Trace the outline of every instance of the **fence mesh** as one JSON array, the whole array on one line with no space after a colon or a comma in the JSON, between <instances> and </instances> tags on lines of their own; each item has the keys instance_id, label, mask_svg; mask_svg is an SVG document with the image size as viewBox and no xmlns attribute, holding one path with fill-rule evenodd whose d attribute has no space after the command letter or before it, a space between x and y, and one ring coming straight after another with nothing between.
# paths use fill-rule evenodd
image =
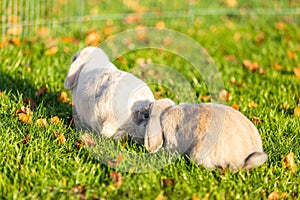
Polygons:
<instances>
[{"instance_id":1,"label":"fence mesh","mask_svg":"<svg viewBox=\"0 0 300 200\"><path fill-rule=\"evenodd\" d=\"M151 21L160 19L171 20L183 19L192 24L195 16L202 15L247 15L251 14L266 15L300 15L300 7L297 0L282 1L267 1L255 0L247 1L225 0L207 1L185 0L158 0L154 1L144 0L117 0L113 1L93 0L86 1L82 0L4 0L0 1L1 21L0 20L1 31L1 35L21 37L33 37L40 34L56 34L61 29L66 27L70 30L83 29L85 24L107 20L117 20L126 24L143 21L146 24Z\"/></svg>"}]
</instances>

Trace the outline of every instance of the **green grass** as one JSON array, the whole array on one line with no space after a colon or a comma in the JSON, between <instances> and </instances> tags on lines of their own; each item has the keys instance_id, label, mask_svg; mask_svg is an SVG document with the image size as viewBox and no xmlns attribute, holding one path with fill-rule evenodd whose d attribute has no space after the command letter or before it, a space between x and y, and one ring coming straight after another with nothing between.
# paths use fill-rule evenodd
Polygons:
<instances>
[{"instance_id":1,"label":"green grass","mask_svg":"<svg viewBox=\"0 0 300 200\"><path fill-rule=\"evenodd\" d=\"M200 199L266 199L271 192L287 193L287 199L299 199L299 171L294 174L283 166L283 160L290 151L294 152L296 165L299 169L300 119L294 115L294 108L300 105L300 82L293 72L293 67L300 67L299 16L267 15L252 16L232 15L219 16L196 16L192 24L186 19L165 20L166 26L186 34L201 44L209 53L220 70L225 87L233 98L224 102L229 105L238 104L241 112L251 119L256 116L261 122L256 124L262 137L264 150L270 157L264 165L249 172L241 171L235 174L230 172L222 174L217 171L209 171L192 163L186 158L182 157L159 170L145 173L119 172L124 181L118 187L111 177L111 173L119 169L101 163L90 152L87 147L76 148L76 141L80 139L74 128L70 125L68 118L72 113L72 106L68 103L62 103L56 99L61 91L65 91L63 87L64 79L71 61L71 56L86 45L84 41L89 29L96 28L101 34L105 25L103 22L86 24L84 29L71 31L67 28L61 27L60 34L52 38L39 38L22 41L20 46L10 44L0 49L0 124L0 199L95 199L99 198L110 199L154 199L161 194L168 199L191 199L196 196ZM200 103L205 102L200 97L209 93L200 75L185 60L171 53L144 49L124 54L122 60L113 61L119 68L128 71L135 66L137 58L151 58L153 63L160 63L172 67L188 80L196 94L196 101ZM32 97L39 106L33 107L32 124L27 124L19 121L15 112L24 105L23 98ZM116 144L111 141L107 145L116 145L121 149L144 154L146 149L131 142L122 142ZM179 101L180 98L159 85L151 85L152 90L160 97L169 97ZM246 59L258 62L260 67L266 73L252 72L244 67L242 63ZM112 34L134 27L137 24L125 26L122 22L114 21ZM59 51L54 55L46 56L45 53L51 43L58 47ZM65 144L61 144L58 138L53 137L54 133L63 133L67 140ZM63 42L61 38L71 34L79 43ZM41 118L47 118L49 126L44 127L34 123ZM47 91L39 97L35 96L35 92L42 86L47 86ZM52 116L58 116L61 120L60 124L54 125L49 122ZM141 21L142 25L151 26L155 25L156 19ZM278 22L284 22L285 26L284 31L275 27ZM274 69L274 61L283 66L282 70ZM247 106L252 100L257 104L256 108ZM289 50L296 55L292 60L288 55ZM264 36L260 43L256 41L262 32ZM238 34L242 37L237 40L234 36ZM229 54L234 60L227 60ZM68 47L69 53L63 50ZM31 137L25 140L27 134ZM231 80L237 81L234 85Z\"/></svg>"}]
</instances>

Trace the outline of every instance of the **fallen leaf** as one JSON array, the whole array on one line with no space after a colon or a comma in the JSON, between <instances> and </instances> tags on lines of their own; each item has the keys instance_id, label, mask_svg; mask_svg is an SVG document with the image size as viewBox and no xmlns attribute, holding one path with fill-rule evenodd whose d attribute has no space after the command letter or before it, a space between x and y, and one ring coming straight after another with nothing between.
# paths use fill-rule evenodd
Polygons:
<instances>
[{"instance_id":1,"label":"fallen leaf","mask_svg":"<svg viewBox=\"0 0 300 200\"><path fill-rule=\"evenodd\" d=\"M30 124L31 122L31 116L25 113L22 113L18 114L18 117L19 121L23 122L24 123Z\"/></svg>"},{"instance_id":2,"label":"fallen leaf","mask_svg":"<svg viewBox=\"0 0 300 200\"><path fill-rule=\"evenodd\" d=\"M238 4L237 0L225 0L226 5L231 8L234 8L238 6Z\"/></svg>"},{"instance_id":3,"label":"fallen leaf","mask_svg":"<svg viewBox=\"0 0 300 200\"><path fill-rule=\"evenodd\" d=\"M293 71L296 77L300 80L300 68L293 68Z\"/></svg>"},{"instance_id":4,"label":"fallen leaf","mask_svg":"<svg viewBox=\"0 0 300 200\"><path fill-rule=\"evenodd\" d=\"M248 103L248 107L253 108L255 108L259 105L253 101L252 101Z\"/></svg>"},{"instance_id":5,"label":"fallen leaf","mask_svg":"<svg viewBox=\"0 0 300 200\"><path fill-rule=\"evenodd\" d=\"M83 186L79 184L75 185L72 189L71 187L72 192L78 195L80 196L78 197L82 200L85 200L86 198L86 190L87 192L86 186Z\"/></svg>"},{"instance_id":6,"label":"fallen leaf","mask_svg":"<svg viewBox=\"0 0 300 200\"><path fill-rule=\"evenodd\" d=\"M95 146L96 144L96 143L93 138L89 133L85 133L81 134L81 139L84 144L88 146Z\"/></svg>"},{"instance_id":7,"label":"fallen leaf","mask_svg":"<svg viewBox=\"0 0 300 200\"><path fill-rule=\"evenodd\" d=\"M66 139L63 133L55 133L57 132L53 133L54 138L58 139L59 142L64 145L66 144Z\"/></svg>"},{"instance_id":8,"label":"fallen leaf","mask_svg":"<svg viewBox=\"0 0 300 200\"><path fill-rule=\"evenodd\" d=\"M94 29L94 30L89 31L89 33L87 35L85 39L85 44L88 45L93 46L97 46L101 43L100 42L103 38L99 33L98 31Z\"/></svg>"},{"instance_id":9,"label":"fallen leaf","mask_svg":"<svg viewBox=\"0 0 300 200\"><path fill-rule=\"evenodd\" d=\"M261 68L260 70L259 68L259 74L263 74L262 75L266 73L266 70Z\"/></svg>"},{"instance_id":10,"label":"fallen leaf","mask_svg":"<svg viewBox=\"0 0 300 200\"><path fill-rule=\"evenodd\" d=\"M227 100L231 101L232 100L232 96L231 95L227 90L223 89L222 89L219 94L219 98L223 101L227 101Z\"/></svg>"},{"instance_id":11,"label":"fallen leaf","mask_svg":"<svg viewBox=\"0 0 300 200\"><path fill-rule=\"evenodd\" d=\"M234 109L239 111L240 109L239 105L238 104L234 104L233 103L232 108L234 108Z\"/></svg>"},{"instance_id":12,"label":"fallen leaf","mask_svg":"<svg viewBox=\"0 0 300 200\"><path fill-rule=\"evenodd\" d=\"M141 22L141 18L137 15L135 14L129 14L129 16L128 14L124 20L124 23L130 25L137 23L140 23Z\"/></svg>"},{"instance_id":13,"label":"fallen leaf","mask_svg":"<svg viewBox=\"0 0 300 200\"><path fill-rule=\"evenodd\" d=\"M60 123L60 119L56 116L55 116L51 118L50 119L50 123L54 125L56 125Z\"/></svg>"},{"instance_id":14,"label":"fallen leaf","mask_svg":"<svg viewBox=\"0 0 300 200\"><path fill-rule=\"evenodd\" d=\"M295 58L295 56L294 52L290 51L288 51L288 57L292 60L296 59Z\"/></svg>"},{"instance_id":15,"label":"fallen leaf","mask_svg":"<svg viewBox=\"0 0 300 200\"><path fill-rule=\"evenodd\" d=\"M275 192L271 192L268 196L268 200L279 200L280 196L278 192L274 191Z\"/></svg>"},{"instance_id":16,"label":"fallen leaf","mask_svg":"<svg viewBox=\"0 0 300 200\"><path fill-rule=\"evenodd\" d=\"M162 21L158 21L155 25L156 28L161 29L165 28L165 23Z\"/></svg>"},{"instance_id":17,"label":"fallen leaf","mask_svg":"<svg viewBox=\"0 0 300 200\"><path fill-rule=\"evenodd\" d=\"M295 153L291 152L285 157L284 164L284 166L289 169L290 169L293 174L297 171L297 169L294 158L294 154Z\"/></svg>"},{"instance_id":18,"label":"fallen leaf","mask_svg":"<svg viewBox=\"0 0 300 200\"><path fill-rule=\"evenodd\" d=\"M259 124L263 122L262 120L255 116L252 116L251 121L255 124Z\"/></svg>"},{"instance_id":19,"label":"fallen leaf","mask_svg":"<svg viewBox=\"0 0 300 200\"><path fill-rule=\"evenodd\" d=\"M111 167L115 167L117 165L116 161L112 160L108 160L107 163L107 165Z\"/></svg>"},{"instance_id":20,"label":"fallen leaf","mask_svg":"<svg viewBox=\"0 0 300 200\"><path fill-rule=\"evenodd\" d=\"M113 27L109 27L107 26L103 28L102 31L105 35L111 35L113 32Z\"/></svg>"},{"instance_id":21,"label":"fallen leaf","mask_svg":"<svg viewBox=\"0 0 300 200\"><path fill-rule=\"evenodd\" d=\"M18 47L21 45L21 39L19 38L11 38L10 41L11 43Z\"/></svg>"},{"instance_id":22,"label":"fallen leaf","mask_svg":"<svg viewBox=\"0 0 300 200\"><path fill-rule=\"evenodd\" d=\"M64 36L66 37L62 37L61 40L62 41L66 43L71 43L74 39L74 37L72 36Z\"/></svg>"},{"instance_id":23,"label":"fallen leaf","mask_svg":"<svg viewBox=\"0 0 300 200\"><path fill-rule=\"evenodd\" d=\"M25 105L29 105L33 107L37 107L37 104L34 99L30 98L23 98L23 101Z\"/></svg>"},{"instance_id":24,"label":"fallen leaf","mask_svg":"<svg viewBox=\"0 0 300 200\"><path fill-rule=\"evenodd\" d=\"M68 102L69 101L67 93L63 91L64 92L60 92L57 98L59 102L64 103Z\"/></svg>"},{"instance_id":25,"label":"fallen leaf","mask_svg":"<svg viewBox=\"0 0 300 200\"><path fill-rule=\"evenodd\" d=\"M300 117L300 105L298 108L297 106L294 110L294 114L296 117Z\"/></svg>"},{"instance_id":26,"label":"fallen leaf","mask_svg":"<svg viewBox=\"0 0 300 200\"><path fill-rule=\"evenodd\" d=\"M201 98L201 100L207 102L212 100L212 96L210 95L202 95Z\"/></svg>"},{"instance_id":27,"label":"fallen leaf","mask_svg":"<svg viewBox=\"0 0 300 200\"><path fill-rule=\"evenodd\" d=\"M286 23L282 21L275 23L275 28L279 30L285 30L286 28Z\"/></svg>"},{"instance_id":28,"label":"fallen leaf","mask_svg":"<svg viewBox=\"0 0 300 200\"><path fill-rule=\"evenodd\" d=\"M198 196L195 194L194 195L193 193L192 200L200 200Z\"/></svg>"},{"instance_id":29,"label":"fallen leaf","mask_svg":"<svg viewBox=\"0 0 300 200\"><path fill-rule=\"evenodd\" d=\"M243 60L243 62L244 67L248 68L251 72L252 72L256 71L259 67L259 64L257 62L253 62L247 59Z\"/></svg>"},{"instance_id":30,"label":"fallen leaf","mask_svg":"<svg viewBox=\"0 0 300 200\"><path fill-rule=\"evenodd\" d=\"M155 199L156 200L166 200L167 199L163 194L159 194Z\"/></svg>"},{"instance_id":31,"label":"fallen leaf","mask_svg":"<svg viewBox=\"0 0 300 200\"><path fill-rule=\"evenodd\" d=\"M281 199L287 198L288 197L288 193L287 192L283 192L280 196Z\"/></svg>"},{"instance_id":32,"label":"fallen leaf","mask_svg":"<svg viewBox=\"0 0 300 200\"><path fill-rule=\"evenodd\" d=\"M56 46L54 46L50 48L45 51L45 55L48 56L54 55L58 52L59 48Z\"/></svg>"},{"instance_id":33,"label":"fallen leaf","mask_svg":"<svg viewBox=\"0 0 300 200\"><path fill-rule=\"evenodd\" d=\"M42 86L42 87L38 89L35 93L35 97L36 95L37 97L45 93L47 90L46 86Z\"/></svg>"},{"instance_id":34,"label":"fallen leaf","mask_svg":"<svg viewBox=\"0 0 300 200\"><path fill-rule=\"evenodd\" d=\"M27 106L23 106L15 112L17 113L15 114L23 114L21 113L26 114L28 115L33 114L33 113L29 107Z\"/></svg>"},{"instance_id":35,"label":"fallen leaf","mask_svg":"<svg viewBox=\"0 0 300 200\"><path fill-rule=\"evenodd\" d=\"M42 27L38 29L38 35L41 36L47 36L49 33L49 29L46 27Z\"/></svg>"},{"instance_id":36,"label":"fallen leaf","mask_svg":"<svg viewBox=\"0 0 300 200\"><path fill-rule=\"evenodd\" d=\"M48 126L48 123L46 118L41 118L43 119L38 119L36 122L36 124L46 127Z\"/></svg>"},{"instance_id":37,"label":"fallen leaf","mask_svg":"<svg viewBox=\"0 0 300 200\"><path fill-rule=\"evenodd\" d=\"M258 44L262 44L264 42L265 38L265 33L261 31L257 33L256 38L256 43Z\"/></svg>"},{"instance_id":38,"label":"fallen leaf","mask_svg":"<svg viewBox=\"0 0 300 200\"><path fill-rule=\"evenodd\" d=\"M281 71L282 71L284 67L279 64L276 62L274 62L273 65L276 70Z\"/></svg>"},{"instance_id":39,"label":"fallen leaf","mask_svg":"<svg viewBox=\"0 0 300 200\"><path fill-rule=\"evenodd\" d=\"M81 140L76 140L75 145L76 149L80 149L81 148L83 144Z\"/></svg>"},{"instance_id":40,"label":"fallen leaf","mask_svg":"<svg viewBox=\"0 0 300 200\"><path fill-rule=\"evenodd\" d=\"M116 158L116 162L119 164L122 160L123 159L123 155L121 154L119 154Z\"/></svg>"},{"instance_id":41,"label":"fallen leaf","mask_svg":"<svg viewBox=\"0 0 300 200\"><path fill-rule=\"evenodd\" d=\"M162 179L162 186L165 187L173 187L175 184L175 180L171 178L166 178Z\"/></svg>"},{"instance_id":42,"label":"fallen leaf","mask_svg":"<svg viewBox=\"0 0 300 200\"><path fill-rule=\"evenodd\" d=\"M120 173L113 171L110 173L110 176L112 179L114 183L115 184L113 185L118 187L122 185L123 181L123 179Z\"/></svg>"},{"instance_id":43,"label":"fallen leaf","mask_svg":"<svg viewBox=\"0 0 300 200\"><path fill-rule=\"evenodd\" d=\"M233 37L234 37L235 42L236 41L240 41L242 37L241 33L237 32L235 32Z\"/></svg>"},{"instance_id":44,"label":"fallen leaf","mask_svg":"<svg viewBox=\"0 0 300 200\"><path fill-rule=\"evenodd\" d=\"M235 62L237 61L237 58L233 55L226 55L225 54L224 59L228 61Z\"/></svg>"},{"instance_id":45,"label":"fallen leaf","mask_svg":"<svg viewBox=\"0 0 300 200\"><path fill-rule=\"evenodd\" d=\"M30 134L26 134L24 140L23 138L22 144L25 144L23 145L27 144L30 139Z\"/></svg>"}]
</instances>

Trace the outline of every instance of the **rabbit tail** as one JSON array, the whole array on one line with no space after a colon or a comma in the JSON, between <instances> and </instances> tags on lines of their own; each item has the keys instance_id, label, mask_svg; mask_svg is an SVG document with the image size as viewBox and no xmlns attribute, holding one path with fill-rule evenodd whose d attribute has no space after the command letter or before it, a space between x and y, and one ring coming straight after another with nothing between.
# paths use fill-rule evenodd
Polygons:
<instances>
[{"instance_id":1,"label":"rabbit tail","mask_svg":"<svg viewBox=\"0 0 300 200\"><path fill-rule=\"evenodd\" d=\"M267 154L263 152L254 152L250 154L249 154L247 158L246 157L244 167L246 170L250 170L249 169L257 167L263 164L268 158Z\"/></svg>"}]
</instances>

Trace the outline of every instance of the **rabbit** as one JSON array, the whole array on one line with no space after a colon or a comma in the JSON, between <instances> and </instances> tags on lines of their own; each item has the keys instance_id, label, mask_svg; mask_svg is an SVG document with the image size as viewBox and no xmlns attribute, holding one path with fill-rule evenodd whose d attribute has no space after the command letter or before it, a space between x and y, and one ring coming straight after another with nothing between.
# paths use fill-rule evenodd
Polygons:
<instances>
[{"instance_id":1,"label":"rabbit","mask_svg":"<svg viewBox=\"0 0 300 200\"><path fill-rule=\"evenodd\" d=\"M100 135L117 140L121 139L128 133L137 140L140 138L139 133L135 131L135 124L132 120L132 113L140 109L154 101L154 97L152 92L148 86L141 80L130 73L119 70L117 68L114 64L110 62L108 57L101 48L89 46L76 53L72 59L72 63L67 74L64 85L65 89L70 90L76 114L78 118L81 128L89 130L96 133L96 135Z\"/></svg>"},{"instance_id":2,"label":"rabbit","mask_svg":"<svg viewBox=\"0 0 300 200\"><path fill-rule=\"evenodd\" d=\"M227 169L234 171L244 168L246 170L262 165L268 158L267 154L262 151L262 143L260 135L257 129L252 122L248 119L240 112L228 106L216 103L188 104L175 105L173 101L169 99L162 99L154 102L134 113L134 120L140 131L145 136L144 141L144 146L150 153L154 153L158 150L163 147L166 151L174 153L175 152L186 155L197 164L205 167L209 169L219 169L223 171Z\"/></svg>"}]
</instances>

